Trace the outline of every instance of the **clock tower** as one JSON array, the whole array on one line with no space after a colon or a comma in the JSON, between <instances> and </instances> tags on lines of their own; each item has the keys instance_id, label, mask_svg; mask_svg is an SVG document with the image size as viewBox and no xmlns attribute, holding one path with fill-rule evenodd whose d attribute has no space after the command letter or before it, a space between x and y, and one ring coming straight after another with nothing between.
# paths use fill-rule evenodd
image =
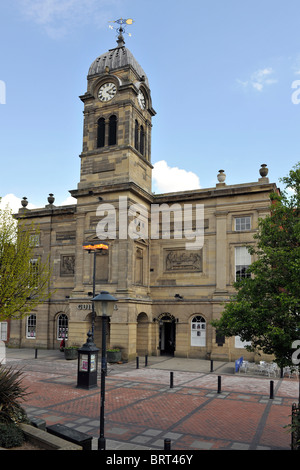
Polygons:
<instances>
[{"instance_id":1,"label":"clock tower","mask_svg":"<svg viewBox=\"0 0 300 470\"><path fill-rule=\"evenodd\" d=\"M87 92L80 98L84 104L84 117L83 146L81 156L81 173L76 196L83 190L92 190L100 187L133 183L151 194L151 139L152 117L156 114L152 107L151 94L147 76L132 54L125 46L123 34L124 30L121 26L118 31L117 47L99 56L90 66L87 78Z\"/></svg>"}]
</instances>

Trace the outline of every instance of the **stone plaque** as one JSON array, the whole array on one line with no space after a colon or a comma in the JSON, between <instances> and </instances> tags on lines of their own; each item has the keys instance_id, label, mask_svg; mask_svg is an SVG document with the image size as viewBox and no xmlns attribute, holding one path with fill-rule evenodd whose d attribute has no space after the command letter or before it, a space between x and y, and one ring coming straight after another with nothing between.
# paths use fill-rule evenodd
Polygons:
<instances>
[{"instance_id":1,"label":"stone plaque","mask_svg":"<svg viewBox=\"0 0 300 470\"><path fill-rule=\"evenodd\" d=\"M175 250L165 250L165 270L168 272L202 272L202 250L195 251L182 249Z\"/></svg>"}]
</instances>

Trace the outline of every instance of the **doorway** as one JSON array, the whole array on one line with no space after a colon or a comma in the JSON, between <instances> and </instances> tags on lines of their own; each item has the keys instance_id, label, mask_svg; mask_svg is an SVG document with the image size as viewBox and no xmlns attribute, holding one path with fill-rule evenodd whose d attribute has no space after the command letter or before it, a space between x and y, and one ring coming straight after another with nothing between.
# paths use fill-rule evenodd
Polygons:
<instances>
[{"instance_id":1,"label":"doorway","mask_svg":"<svg viewBox=\"0 0 300 470\"><path fill-rule=\"evenodd\" d=\"M175 347L176 331L176 325L175 318L169 315L165 315L160 318L159 323L159 344L160 354L168 356L174 356Z\"/></svg>"}]
</instances>

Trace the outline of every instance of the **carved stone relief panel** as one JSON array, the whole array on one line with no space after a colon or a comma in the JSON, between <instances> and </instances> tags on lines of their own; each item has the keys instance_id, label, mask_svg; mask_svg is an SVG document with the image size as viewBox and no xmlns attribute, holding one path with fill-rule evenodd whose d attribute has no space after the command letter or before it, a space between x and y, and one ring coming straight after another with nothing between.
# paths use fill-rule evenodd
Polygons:
<instances>
[{"instance_id":1,"label":"carved stone relief panel","mask_svg":"<svg viewBox=\"0 0 300 470\"><path fill-rule=\"evenodd\" d=\"M202 272L202 250L192 251L194 250L176 249L171 250L167 249L169 250L164 250L164 263L166 272Z\"/></svg>"},{"instance_id":2,"label":"carved stone relief panel","mask_svg":"<svg viewBox=\"0 0 300 470\"><path fill-rule=\"evenodd\" d=\"M74 276L75 268L75 255L61 255L60 261L60 275L64 277L70 276Z\"/></svg>"}]
</instances>

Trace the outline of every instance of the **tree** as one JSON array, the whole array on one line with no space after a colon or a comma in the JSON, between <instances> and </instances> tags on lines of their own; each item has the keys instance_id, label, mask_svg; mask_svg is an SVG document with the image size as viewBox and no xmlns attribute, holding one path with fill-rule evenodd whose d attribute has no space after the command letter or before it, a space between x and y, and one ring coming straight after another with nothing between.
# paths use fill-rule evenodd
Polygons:
<instances>
[{"instance_id":1,"label":"tree","mask_svg":"<svg viewBox=\"0 0 300 470\"><path fill-rule=\"evenodd\" d=\"M44 262L34 254L35 247L33 242L39 234L38 230L33 224L27 225L22 221L16 223L10 210L6 209L0 209L0 321L11 319L19 319L30 313L36 306L44 301L49 299L50 295L49 290L49 282L51 274L48 261Z\"/></svg>"},{"instance_id":2,"label":"tree","mask_svg":"<svg viewBox=\"0 0 300 470\"><path fill-rule=\"evenodd\" d=\"M248 350L261 352L274 355L277 364L281 367L294 365L293 358L295 342L299 344L300 336L300 291L299 287L300 259L299 255L300 229L299 215L300 181L300 165L299 163L290 171L289 176L280 179L292 193L289 198L286 191L270 194L271 203L269 215L259 220L258 231L254 236L256 243L254 247L248 247L248 251L253 255L254 261L248 269L252 276L238 281L234 285L236 292L232 299L226 304L220 320L213 321L212 325L222 334L228 337L237 335L244 341L251 342L251 346L247 346Z\"/></svg>"}]
</instances>

